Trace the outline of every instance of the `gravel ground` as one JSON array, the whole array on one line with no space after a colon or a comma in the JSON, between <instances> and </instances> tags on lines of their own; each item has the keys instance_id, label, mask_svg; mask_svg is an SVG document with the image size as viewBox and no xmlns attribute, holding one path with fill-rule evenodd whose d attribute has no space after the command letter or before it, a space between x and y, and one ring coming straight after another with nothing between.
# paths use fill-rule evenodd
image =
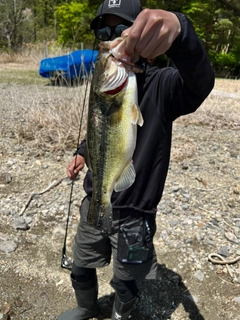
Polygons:
<instances>
[{"instance_id":1,"label":"gravel ground","mask_svg":"<svg viewBox=\"0 0 240 320\"><path fill-rule=\"evenodd\" d=\"M172 157L164 194L158 209L155 242L159 265L157 280L139 282L139 299L132 313L132 319L213 320L240 320L240 260L232 264L223 265L210 262L208 258L209 254L220 254L223 260L230 260L240 256L240 126L239 115L240 90L239 81L218 80L214 89L200 110L193 115L177 120L174 126ZM70 151L58 155L47 153L42 155L34 148L34 144L20 143L14 129L23 120L19 115L19 105L32 103L33 98L39 99L39 93L44 92L58 97L66 89L47 87L41 88L34 86L16 86L0 84L0 210L1 214L0 229L0 319L25 320L45 320L56 319L61 312L75 305L74 294L70 286L69 271L60 267L71 188L71 182L65 178L65 168L72 156ZM106 268L98 270L100 315L96 319L110 319L113 291L109 284L112 274L112 265ZM84 194L82 190L83 171L78 180L74 182L67 240L67 255L71 258L71 248L79 217L78 208ZM35 196L26 210L20 215L31 193L42 191L61 177L65 179L55 187L41 195Z\"/></svg>"}]
</instances>

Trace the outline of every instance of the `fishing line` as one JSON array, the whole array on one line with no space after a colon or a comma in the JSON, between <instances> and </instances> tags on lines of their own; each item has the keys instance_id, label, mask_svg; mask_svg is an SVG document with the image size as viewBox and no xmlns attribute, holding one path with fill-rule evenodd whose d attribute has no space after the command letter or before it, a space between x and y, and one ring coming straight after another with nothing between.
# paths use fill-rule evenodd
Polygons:
<instances>
[{"instance_id":1,"label":"fishing line","mask_svg":"<svg viewBox=\"0 0 240 320\"><path fill-rule=\"evenodd\" d=\"M72 266L72 260L66 256L66 245L68 230L69 220L71 208L73 191L74 184L74 180L72 180L71 184L69 200L67 215L66 225L65 230L64 245L63 243L62 254L61 267L64 268L71 270ZM93 63L94 50L93 48L92 53L91 60L90 64L91 68L87 78L86 88L85 89L83 102L81 115L80 116L80 120L78 132L77 145L76 150L78 149L80 142L80 138L81 136L83 119L85 108L89 83L90 77L92 71ZM77 158L77 154L75 154L74 167L75 168L76 168ZM96 41L94 43L94 49L96 47Z\"/></svg>"},{"instance_id":2,"label":"fishing line","mask_svg":"<svg viewBox=\"0 0 240 320\"><path fill-rule=\"evenodd\" d=\"M67 257L66 252L66 246L68 230L70 213L71 209L73 190L74 184L74 180L72 180L71 184L69 200L68 207L66 224L65 231L64 241L62 251L61 267L67 269L71 270L72 268L73 261L69 258ZM80 120L78 132L77 145L76 150L78 149L80 142L80 140L82 128L83 119L85 108L90 77L93 71L92 69L94 64L93 59L97 41L96 36L93 45L92 54L90 62L90 71L87 77L87 81L84 96L82 110L80 118ZM101 14L99 18L97 29L98 31L101 24L103 5L101 9ZM77 155L76 153L75 156L74 167L76 167Z\"/></svg>"}]
</instances>

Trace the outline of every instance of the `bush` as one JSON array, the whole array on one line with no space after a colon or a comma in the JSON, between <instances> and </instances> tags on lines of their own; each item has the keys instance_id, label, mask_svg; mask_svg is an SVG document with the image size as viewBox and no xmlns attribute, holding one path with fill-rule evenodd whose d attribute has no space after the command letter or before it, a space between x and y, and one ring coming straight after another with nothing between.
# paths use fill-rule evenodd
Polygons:
<instances>
[{"instance_id":1,"label":"bush","mask_svg":"<svg viewBox=\"0 0 240 320\"><path fill-rule=\"evenodd\" d=\"M238 57L238 54L230 53L218 53L217 55L216 53L212 59L214 67L217 75L219 76L230 77L239 78L240 76L240 57Z\"/></svg>"}]
</instances>

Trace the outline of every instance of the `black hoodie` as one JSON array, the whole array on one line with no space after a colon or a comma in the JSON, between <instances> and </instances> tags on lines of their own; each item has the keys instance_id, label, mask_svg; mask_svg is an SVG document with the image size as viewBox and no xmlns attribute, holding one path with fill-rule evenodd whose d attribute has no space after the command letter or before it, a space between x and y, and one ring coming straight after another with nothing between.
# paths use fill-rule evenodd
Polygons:
<instances>
[{"instance_id":1,"label":"black hoodie","mask_svg":"<svg viewBox=\"0 0 240 320\"><path fill-rule=\"evenodd\" d=\"M183 14L179 13L175 13L179 19L181 24L181 32L170 48L166 53L172 60L177 68L166 67L162 68L147 65L144 74L137 74L139 104L144 120L144 126L138 127L136 148L133 157L133 162L136 173L136 177L135 181L131 187L119 193L114 192L112 196L112 202L113 208L134 208L141 211L152 213L156 213L156 208L161 198L163 191L169 165L172 133L172 124L175 119L179 117L193 112L198 108L208 95L214 86L214 73L207 55L188 18ZM84 182L84 189L91 198L92 190L92 178L91 173L88 169ZM85 140L83 140L77 152L79 154L84 156Z\"/></svg>"}]
</instances>

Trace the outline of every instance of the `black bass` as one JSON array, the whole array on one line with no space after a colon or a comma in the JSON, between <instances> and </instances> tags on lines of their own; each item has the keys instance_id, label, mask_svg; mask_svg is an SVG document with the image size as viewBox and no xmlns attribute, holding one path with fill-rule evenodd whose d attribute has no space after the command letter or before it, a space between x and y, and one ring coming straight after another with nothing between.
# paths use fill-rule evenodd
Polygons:
<instances>
[{"instance_id":1,"label":"black bass","mask_svg":"<svg viewBox=\"0 0 240 320\"><path fill-rule=\"evenodd\" d=\"M138 105L137 96L137 86L136 77L134 73L126 68L124 63L118 61L124 51L125 38L117 38L115 40L101 43L92 81L89 100L88 120L87 127L87 145L85 158L88 167L92 172L93 191L88 214L88 223L103 232L110 233L112 226L112 211L111 198L113 191L119 192L129 187L134 183L136 174L133 164L132 159L136 144L137 132L137 125L143 126L143 119Z\"/></svg>"}]
</instances>

